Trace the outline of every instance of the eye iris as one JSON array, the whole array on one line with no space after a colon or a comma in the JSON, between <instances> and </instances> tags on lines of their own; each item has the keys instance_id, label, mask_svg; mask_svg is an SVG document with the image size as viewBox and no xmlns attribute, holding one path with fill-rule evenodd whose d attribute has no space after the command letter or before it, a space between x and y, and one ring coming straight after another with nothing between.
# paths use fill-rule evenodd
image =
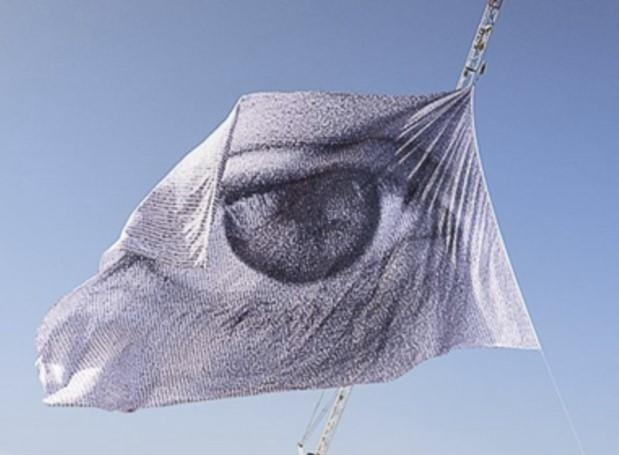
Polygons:
<instances>
[{"instance_id":1,"label":"eye iris","mask_svg":"<svg viewBox=\"0 0 619 455\"><path fill-rule=\"evenodd\" d=\"M249 266L278 280L288 282L309 282L333 275L351 265L362 254L374 235L380 215L379 196L373 176L366 171L356 170L338 170L310 177L226 202L225 217L226 237L234 253Z\"/></svg>"}]
</instances>

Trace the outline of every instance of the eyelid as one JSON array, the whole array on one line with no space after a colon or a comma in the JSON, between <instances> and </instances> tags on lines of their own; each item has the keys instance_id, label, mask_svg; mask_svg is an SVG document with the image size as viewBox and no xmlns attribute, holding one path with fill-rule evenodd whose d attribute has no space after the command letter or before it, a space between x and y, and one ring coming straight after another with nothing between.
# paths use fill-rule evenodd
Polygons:
<instances>
[{"instance_id":1,"label":"eyelid","mask_svg":"<svg viewBox=\"0 0 619 455\"><path fill-rule=\"evenodd\" d=\"M250 192L256 188L273 186L299 180L326 172L341 169L363 169L375 174L387 163L393 160L396 148L395 142L388 139L369 139L358 143L330 145L312 144L273 146L267 148L247 150L235 154L227 160L222 181L226 194L241 194Z\"/></svg>"}]
</instances>

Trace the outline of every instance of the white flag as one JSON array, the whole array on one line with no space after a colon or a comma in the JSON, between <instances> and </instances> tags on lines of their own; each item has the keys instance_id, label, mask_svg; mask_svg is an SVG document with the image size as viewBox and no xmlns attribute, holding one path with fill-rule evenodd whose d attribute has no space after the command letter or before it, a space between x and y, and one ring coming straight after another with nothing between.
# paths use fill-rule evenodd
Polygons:
<instances>
[{"instance_id":1,"label":"white flag","mask_svg":"<svg viewBox=\"0 0 619 455\"><path fill-rule=\"evenodd\" d=\"M293 389L321 388L392 380L422 361L458 347L479 346L538 348L538 342L508 260L485 185L475 139L470 89L429 96L377 96L309 92L252 94L241 98L226 121L164 178L133 212L119 240L104 254L98 274L63 298L47 315L37 335L38 365L48 404L90 406L127 411L145 407Z\"/></svg>"}]
</instances>

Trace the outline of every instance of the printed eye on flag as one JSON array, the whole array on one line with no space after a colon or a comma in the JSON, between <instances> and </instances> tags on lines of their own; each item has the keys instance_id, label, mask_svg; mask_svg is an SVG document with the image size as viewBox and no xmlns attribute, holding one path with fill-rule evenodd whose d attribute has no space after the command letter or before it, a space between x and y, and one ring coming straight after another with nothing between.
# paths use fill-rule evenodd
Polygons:
<instances>
[{"instance_id":1,"label":"printed eye on flag","mask_svg":"<svg viewBox=\"0 0 619 455\"><path fill-rule=\"evenodd\" d=\"M139 408L287 390L330 387L393 380L421 362L457 347L482 346L538 349L537 339L505 252L480 166L473 124L472 88L427 96L380 96L309 92L252 94L241 98L227 119L200 145L186 156L144 199L131 216L118 241L103 256L98 273L58 302L49 312L37 334L37 364L49 405L92 406L125 412Z\"/></svg>"}]
</instances>

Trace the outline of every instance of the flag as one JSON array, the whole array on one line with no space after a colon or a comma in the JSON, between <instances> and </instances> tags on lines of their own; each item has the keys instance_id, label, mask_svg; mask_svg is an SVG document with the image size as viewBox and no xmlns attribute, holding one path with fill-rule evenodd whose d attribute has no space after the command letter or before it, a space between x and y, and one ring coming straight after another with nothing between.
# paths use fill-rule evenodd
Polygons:
<instances>
[{"instance_id":1,"label":"flag","mask_svg":"<svg viewBox=\"0 0 619 455\"><path fill-rule=\"evenodd\" d=\"M60 300L47 314L37 334L38 370L50 405L92 406L112 410L131 411L139 408L287 390L321 388L393 380L423 361L460 347L486 346L537 349L538 341L509 262L491 204L480 163L473 124L472 88L424 96L381 96L315 92L257 93L241 97L226 120L203 142L181 160L134 210L116 243L104 253L97 274Z\"/></svg>"}]
</instances>

